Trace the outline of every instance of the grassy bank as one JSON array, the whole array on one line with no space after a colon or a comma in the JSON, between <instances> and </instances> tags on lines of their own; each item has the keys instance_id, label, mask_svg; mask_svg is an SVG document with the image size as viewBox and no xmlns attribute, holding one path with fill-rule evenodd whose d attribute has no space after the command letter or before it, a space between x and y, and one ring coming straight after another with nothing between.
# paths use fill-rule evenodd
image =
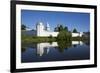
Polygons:
<instances>
[{"instance_id":1,"label":"grassy bank","mask_svg":"<svg viewBox=\"0 0 100 73\"><path fill-rule=\"evenodd\" d=\"M21 39L22 37L22 42L26 42L29 43L27 42L31 43L35 43L48 42L52 42L57 41L56 37L42 37L30 36L22 36ZM72 39L70 40L75 41L82 41L89 40L89 38L83 37L72 37ZM64 39L64 41L65 41L65 40Z\"/></svg>"},{"instance_id":2,"label":"grassy bank","mask_svg":"<svg viewBox=\"0 0 100 73\"><path fill-rule=\"evenodd\" d=\"M88 37L72 37L72 41L89 41L91 39Z\"/></svg>"},{"instance_id":3,"label":"grassy bank","mask_svg":"<svg viewBox=\"0 0 100 73\"><path fill-rule=\"evenodd\" d=\"M26 42L35 43L48 42L52 42L56 41L56 38L54 37L41 37L29 36L22 36L22 42Z\"/></svg>"}]
</instances>

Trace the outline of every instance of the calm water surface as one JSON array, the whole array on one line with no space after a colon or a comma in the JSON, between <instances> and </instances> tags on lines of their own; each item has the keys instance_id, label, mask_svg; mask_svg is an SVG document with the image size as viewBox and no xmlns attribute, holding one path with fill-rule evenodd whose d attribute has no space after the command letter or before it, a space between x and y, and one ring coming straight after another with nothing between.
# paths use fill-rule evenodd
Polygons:
<instances>
[{"instance_id":1,"label":"calm water surface","mask_svg":"<svg viewBox=\"0 0 100 73\"><path fill-rule=\"evenodd\" d=\"M71 41L70 43L62 42L57 42L47 43L47 42L35 44L36 43L27 44L23 44L22 46L21 57L21 61L22 63L31 62L38 62L53 61L62 61L67 60L65 61L70 60L85 60L90 58L90 45L87 43L86 43L79 41Z\"/></svg>"}]
</instances>

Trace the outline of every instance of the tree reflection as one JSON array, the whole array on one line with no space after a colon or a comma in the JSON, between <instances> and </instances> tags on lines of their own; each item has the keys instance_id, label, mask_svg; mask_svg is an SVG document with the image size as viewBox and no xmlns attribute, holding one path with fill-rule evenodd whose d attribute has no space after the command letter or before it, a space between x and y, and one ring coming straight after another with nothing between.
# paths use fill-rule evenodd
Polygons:
<instances>
[{"instance_id":1,"label":"tree reflection","mask_svg":"<svg viewBox=\"0 0 100 73\"><path fill-rule=\"evenodd\" d=\"M22 47L21 50L21 52L25 52L26 51L26 47Z\"/></svg>"},{"instance_id":2,"label":"tree reflection","mask_svg":"<svg viewBox=\"0 0 100 73\"><path fill-rule=\"evenodd\" d=\"M77 47L77 45L73 45L73 47Z\"/></svg>"},{"instance_id":3,"label":"tree reflection","mask_svg":"<svg viewBox=\"0 0 100 73\"><path fill-rule=\"evenodd\" d=\"M36 48L36 45L38 44L34 43L28 43L22 42L21 45L21 52L23 53L24 52L29 48Z\"/></svg>"},{"instance_id":4,"label":"tree reflection","mask_svg":"<svg viewBox=\"0 0 100 73\"><path fill-rule=\"evenodd\" d=\"M64 52L64 49L67 49L71 47L72 46L72 42L70 41L57 41L58 47L59 52Z\"/></svg>"},{"instance_id":5,"label":"tree reflection","mask_svg":"<svg viewBox=\"0 0 100 73\"><path fill-rule=\"evenodd\" d=\"M86 41L82 41L85 45L89 46L90 45L90 41L88 40L84 40Z\"/></svg>"}]
</instances>

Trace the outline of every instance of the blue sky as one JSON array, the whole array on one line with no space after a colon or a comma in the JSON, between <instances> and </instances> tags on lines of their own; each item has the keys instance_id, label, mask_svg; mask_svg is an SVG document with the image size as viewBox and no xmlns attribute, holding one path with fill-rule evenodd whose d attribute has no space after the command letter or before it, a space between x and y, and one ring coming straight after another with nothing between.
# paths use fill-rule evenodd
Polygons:
<instances>
[{"instance_id":1,"label":"blue sky","mask_svg":"<svg viewBox=\"0 0 100 73\"><path fill-rule=\"evenodd\" d=\"M43 22L45 26L47 22L48 22L52 31L54 30L54 29L57 25L58 24L62 24L63 26L67 26L70 31L71 31L75 28L80 32L85 32L90 30L90 14L88 13L82 13L76 12L78 13L74 12L62 12L48 11L43 11L29 10L21 10L21 24L23 24L30 28L31 29L35 29L36 27L36 23L39 22Z\"/></svg>"}]
</instances>

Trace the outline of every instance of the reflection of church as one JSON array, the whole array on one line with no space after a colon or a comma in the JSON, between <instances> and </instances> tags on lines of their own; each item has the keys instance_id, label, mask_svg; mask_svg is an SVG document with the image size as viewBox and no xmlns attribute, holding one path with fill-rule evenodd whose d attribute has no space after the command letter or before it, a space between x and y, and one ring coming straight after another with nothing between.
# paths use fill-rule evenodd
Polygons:
<instances>
[{"instance_id":1,"label":"reflection of church","mask_svg":"<svg viewBox=\"0 0 100 73\"><path fill-rule=\"evenodd\" d=\"M58 47L58 46L57 42L52 42L51 44L49 43L38 43L37 46L37 55L42 56L44 55L42 54L48 54L50 50L51 47ZM77 44L81 45L84 43L81 41L72 41L72 45L79 45Z\"/></svg>"},{"instance_id":2,"label":"reflection of church","mask_svg":"<svg viewBox=\"0 0 100 73\"><path fill-rule=\"evenodd\" d=\"M83 45L83 42L81 41L72 41L72 46L76 47L78 45Z\"/></svg>"},{"instance_id":3,"label":"reflection of church","mask_svg":"<svg viewBox=\"0 0 100 73\"><path fill-rule=\"evenodd\" d=\"M53 42L52 44L48 43L41 43L37 44L37 53L40 57L41 56L44 54L48 54L48 53L50 49L50 47L54 47L58 46L57 42Z\"/></svg>"},{"instance_id":4,"label":"reflection of church","mask_svg":"<svg viewBox=\"0 0 100 73\"><path fill-rule=\"evenodd\" d=\"M49 50L50 50L49 47L44 48L40 48L40 45L38 45L37 48L37 55L42 56L44 54L48 54Z\"/></svg>"}]
</instances>

